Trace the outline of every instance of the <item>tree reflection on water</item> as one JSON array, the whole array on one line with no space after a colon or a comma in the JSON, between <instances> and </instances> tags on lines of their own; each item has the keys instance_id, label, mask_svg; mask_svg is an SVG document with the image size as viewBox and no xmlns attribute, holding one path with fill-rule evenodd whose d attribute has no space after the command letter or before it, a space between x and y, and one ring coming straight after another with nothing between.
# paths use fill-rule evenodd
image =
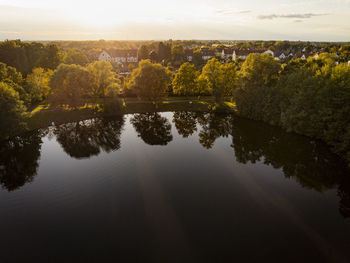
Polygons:
<instances>
[{"instance_id":1,"label":"tree reflection on water","mask_svg":"<svg viewBox=\"0 0 350 263\"><path fill-rule=\"evenodd\" d=\"M345 217L350 217L350 171L348 166L337 156L331 153L326 145L299 135L287 133L278 128L258 122L240 118L230 114L183 112L175 112L172 120L179 134L184 138L198 135L199 142L205 149L211 149L214 145L216 140L221 137L230 137L231 144L237 162L244 164L260 162L282 170L285 177L292 178L303 187L321 192L331 189L336 188L340 199L339 204L340 213ZM41 152L42 138L50 130L52 135L56 136L57 141L68 155L77 159L87 158L100 154L102 150L107 153L121 148L121 136L125 121L124 115L111 118L96 118L88 120L68 123L45 130L40 130L22 135L0 143L0 184L9 191L14 191L30 181L36 176ZM166 145L174 139L171 133L171 125L168 119L158 113L133 114L130 121L139 136L147 145Z\"/></svg>"},{"instance_id":2,"label":"tree reflection on water","mask_svg":"<svg viewBox=\"0 0 350 263\"><path fill-rule=\"evenodd\" d=\"M124 117L120 116L112 118L96 118L88 120L69 123L57 126L53 132L64 151L72 157L77 159L88 158L94 155L98 155L101 150L108 152L118 150L120 147L120 138L125 121Z\"/></svg>"},{"instance_id":3,"label":"tree reflection on water","mask_svg":"<svg viewBox=\"0 0 350 263\"><path fill-rule=\"evenodd\" d=\"M341 214L345 217L350 217L350 169L339 157L329 151L328 147L324 144L299 135L288 133L276 127L259 122L249 120L236 117L233 115L213 113L206 113L204 114L197 114L195 118L200 127L199 134L199 142L203 147L208 149L212 148L217 138L232 136L232 142L231 146L234 150L234 154L237 161L244 164L262 162L267 165L270 165L277 169L282 169L285 177L292 178L299 183L302 187L315 190L320 192L337 187L340 200L339 208ZM193 118L188 122L188 116L193 116L186 113L176 113L173 120L177 125L178 133L184 137L188 137L188 133L182 132L189 130L193 127Z\"/></svg>"},{"instance_id":4,"label":"tree reflection on water","mask_svg":"<svg viewBox=\"0 0 350 263\"><path fill-rule=\"evenodd\" d=\"M146 144L153 145L166 145L172 141L173 137L171 133L171 125L167 118L162 116L158 113L154 112L155 113L148 113L134 114L130 121L134 127L139 136Z\"/></svg>"},{"instance_id":5,"label":"tree reflection on water","mask_svg":"<svg viewBox=\"0 0 350 263\"><path fill-rule=\"evenodd\" d=\"M38 165L39 167L38 161L40 157L42 140L41 141L42 131L36 131L34 132L28 133L21 136L17 136L9 140L3 141L0 144L0 184L9 191L15 190L27 183L32 182L37 173Z\"/></svg>"}]
</instances>

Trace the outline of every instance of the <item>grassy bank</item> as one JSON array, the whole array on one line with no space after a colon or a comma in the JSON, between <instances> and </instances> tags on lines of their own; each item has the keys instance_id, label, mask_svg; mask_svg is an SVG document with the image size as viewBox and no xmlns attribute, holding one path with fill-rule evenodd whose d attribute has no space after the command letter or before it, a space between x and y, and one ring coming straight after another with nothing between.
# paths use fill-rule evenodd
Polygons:
<instances>
[{"instance_id":1,"label":"grassy bank","mask_svg":"<svg viewBox=\"0 0 350 263\"><path fill-rule=\"evenodd\" d=\"M48 105L39 105L31 111L28 120L28 126L29 130L32 130L49 126L54 122L56 124L60 124L69 122L110 115L127 114L151 112L158 111L156 112L179 111L199 111L203 112L208 111L213 108L215 108L215 103L210 101L167 101L158 104L157 107L152 102L132 101L120 101L120 108L117 107L107 113L96 109L96 105L91 104L77 109L63 108L52 108ZM225 101L225 105L233 106L233 104Z\"/></svg>"}]
</instances>

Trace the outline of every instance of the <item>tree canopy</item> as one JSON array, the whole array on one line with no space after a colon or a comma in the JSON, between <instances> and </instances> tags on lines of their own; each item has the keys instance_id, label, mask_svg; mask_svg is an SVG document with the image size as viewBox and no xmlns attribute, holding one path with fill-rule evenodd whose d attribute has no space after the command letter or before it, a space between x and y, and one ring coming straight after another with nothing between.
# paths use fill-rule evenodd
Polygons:
<instances>
[{"instance_id":1,"label":"tree canopy","mask_svg":"<svg viewBox=\"0 0 350 263\"><path fill-rule=\"evenodd\" d=\"M132 73L128 82L128 87L136 93L138 97L156 102L160 101L164 97L166 96L166 92L169 84L170 84L170 74L169 70L164 67L160 64L153 63L149 60L143 60L139 62L139 67L135 69Z\"/></svg>"},{"instance_id":2,"label":"tree canopy","mask_svg":"<svg viewBox=\"0 0 350 263\"><path fill-rule=\"evenodd\" d=\"M172 83L173 85L173 93L177 95L183 95L187 96L196 95L198 94L198 90L197 79L199 75L199 74L198 70L197 72L194 65L187 62L183 64L182 64L175 76Z\"/></svg>"},{"instance_id":3,"label":"tree canopy","mask_svg":"<svg viewBox=\"0 0 350 263\"><path fill-rule=\"evenodd\" d=\"M23 103L20 99L18 92L16 91L10 86L6 83L0 81L0 124L1 122L0 129L0 140L6 139L11 135L23 131L26 126L24 121L25 119L25 113L26 109Z\"/></svg>"},{"instance_id":4,"label":"tree canopy","mask_svg":"<svg viewBox=\"0 0 350 263\"><path fill-rule=\"evenodd\" d=\"M73 65L61 64L54 72L52 77L51 82L52 93L50 97L50 101L54 104L67 104L75 108L81 105L83 105L85 101L83 99L87 96L88 92L87 87L88 87L89 73L87 69L81 66Z\"/></svg>"}]
</instances>

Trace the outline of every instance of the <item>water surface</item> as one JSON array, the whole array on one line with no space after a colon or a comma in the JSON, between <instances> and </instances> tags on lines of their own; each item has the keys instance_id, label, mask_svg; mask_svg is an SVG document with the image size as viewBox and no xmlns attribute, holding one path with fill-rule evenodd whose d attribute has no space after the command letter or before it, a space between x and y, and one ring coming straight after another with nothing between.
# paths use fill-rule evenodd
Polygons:
<instances>
[{"instance_id":1,"label":"water surface","mask_svg":"<svg viewBox=\"0 0 350 263\"><path fill-rule=\"evenodd\" d=\"M294 134L285 133L278 128L228 115L177 112L140 114L89 120L65 124L40 130L0 143L0 234L0 262L263 262L350 262L350 173L346 165L322 144Z\"/></svg>"}]
</instances>

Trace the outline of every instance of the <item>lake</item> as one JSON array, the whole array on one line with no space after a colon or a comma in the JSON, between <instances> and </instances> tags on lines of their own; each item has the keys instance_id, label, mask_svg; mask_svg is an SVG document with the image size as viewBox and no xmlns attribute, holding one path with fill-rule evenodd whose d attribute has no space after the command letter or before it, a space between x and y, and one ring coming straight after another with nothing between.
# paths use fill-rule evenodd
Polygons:
<instances>
[{"instance_id":1,"label":"lake","mask_svg":"<svg viewBox=\"0 0 350 263\"><path fill-rule=\"evenodd\" d=\"M94 119L54 126L25 134L0 144L0 219L1 247L0 262L263 262L350 262L350 172L346 165L323 144L298 135L287 133L275 127L229 115L187 112L138 114Z\"/></svg>"}]
</instances>

